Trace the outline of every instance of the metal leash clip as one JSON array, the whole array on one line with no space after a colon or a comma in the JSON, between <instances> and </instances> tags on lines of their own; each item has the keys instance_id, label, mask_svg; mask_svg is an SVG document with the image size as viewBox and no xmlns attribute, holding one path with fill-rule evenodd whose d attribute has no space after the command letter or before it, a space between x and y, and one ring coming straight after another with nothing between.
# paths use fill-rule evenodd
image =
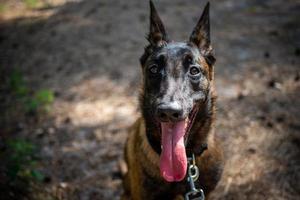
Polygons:
<instances>
[{"instance_id":1,"label":"metal leash clip","mask_svg":"<svg viewBox=\"0 0 300 200\"><path fill-rule=\"evenodd\" d=\"M190 191L185 194L185 200L205 200L205 198L204 193L202 189L197 189L195 186L195 181L197 181L199 177L199 170L197 166L196 165L195 158L194 154L192 154L192 158L189 157L188 160L188 175L187 180L189 184L190 188Z\"/></svg>"}]
</instances>

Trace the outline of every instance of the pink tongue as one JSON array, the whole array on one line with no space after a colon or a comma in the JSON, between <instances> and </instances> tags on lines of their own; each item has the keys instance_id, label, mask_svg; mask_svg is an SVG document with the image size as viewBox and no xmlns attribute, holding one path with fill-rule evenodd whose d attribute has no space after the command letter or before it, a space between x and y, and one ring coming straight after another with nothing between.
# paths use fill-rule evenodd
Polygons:
<instances>
[{"instance_id":1,"label":"pink tongue","mask_svg":"<svg viewBox=\"0 0 300 200\"><path fill-rule=\"evenodd\" d=\"M160 158L160 172L164 179L169 182L177 181L181 181L185 177L187 166L187 161L185 148L184 144L185 124L185 120L179 122L173 123L161 123L162 135L162 152Z\"/></svg>"}]
</instances>

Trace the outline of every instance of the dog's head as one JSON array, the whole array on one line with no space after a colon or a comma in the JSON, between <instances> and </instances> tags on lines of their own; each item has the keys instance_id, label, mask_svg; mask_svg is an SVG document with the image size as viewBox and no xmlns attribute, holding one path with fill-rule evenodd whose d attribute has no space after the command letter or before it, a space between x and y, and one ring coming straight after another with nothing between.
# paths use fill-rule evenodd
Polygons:
<instances>
[{"instance_id":1,"label":"dog's head","mask_svg":"<svg viewBox=\"0 0 300 200\"><path fill-rule=\"evenodd\" d=\"M185 144L189 137L189 132L193 124L194 119L198 112L207 100L210 90L210 84L213 78L213 65L215 61L210 43L209 2L206 6L201 17L187 42L176 42L170 41L166 32L163 24L152 2L150 0L150 32L148 36L149 45L145 49L145 51L140 60L143 72L143 91L141 95L141 104L143 115L146 121L147 135L149 140L161 157L160 167L162 176L168 181L179 181L184 178L186 171L186 157Z\"/></svg>"}]
</instances>

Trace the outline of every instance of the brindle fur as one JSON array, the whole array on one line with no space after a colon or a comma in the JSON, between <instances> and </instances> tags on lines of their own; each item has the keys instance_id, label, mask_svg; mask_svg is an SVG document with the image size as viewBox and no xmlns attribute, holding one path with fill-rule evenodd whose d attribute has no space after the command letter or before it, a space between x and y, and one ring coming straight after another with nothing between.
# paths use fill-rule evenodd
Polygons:
<instances>
[{"instance_id":1,"label":"brindle fur","mask_svg":"<svg viewBox=\"0 0 300 200\"><path fill-rule=\"evenodd\" d=\"M196 156L196 162L200 172L200 176L196 184L197 188L202 188L207 198L209 194L216 186L221 176L223 167L223 156L221 147L214 133L213 123L215 119L215 103L216 97L214 87L213 65L215 60L210 44L209 31L209 3L205 8L203 13L199 21L191 35L189 42L185 43L169 42L168 37L161 21L151 1L150 2L151 11L150 20L150 32L148 38L150 44L146 47L143 55L140 60L143 72L143 80L142 89L140 93L140 103L142 115L130 129L128 138L125 149L125 160L127 164L128 171L125 175L123 183L124 189L123 200L138 200L183 199L183 195L189 190L186 178L180 182L167 183L160 175L159 162L159 156L161 152L161 136L160 129L155 114L155 110L160 101L167 98L171 101L178 101L184 108L183 117L186 117L195 104L198 106L199 110L195 118L194 123L190 131L186 148L188 154L194 153ZM187 70L184 64L187 56L191 57L193 64L201 67L201 78L199 77L196 82L190 83L186 76ZM155 62L162 62L164 67L165 78L159 78L154 81L150 79L147 71L149 64ZM207 145L208 148L201 154L199 154L202 145ZM177 83L181 83L180 87Z\"/></svg>"}]
</instances>

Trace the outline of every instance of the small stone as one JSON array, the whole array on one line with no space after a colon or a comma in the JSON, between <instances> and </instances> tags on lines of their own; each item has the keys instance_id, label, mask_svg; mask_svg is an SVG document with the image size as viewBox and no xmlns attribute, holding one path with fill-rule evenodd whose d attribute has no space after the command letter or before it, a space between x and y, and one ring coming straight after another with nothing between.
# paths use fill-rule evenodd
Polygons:
<instances>
[{"instance_id":1,"label":"small stone","mask_svg":"<svg viewBox=\"0 0 300 200\"><path fill-rule=\"evenodd\" d=\"M273 88L280 89L278 90L282 89L282 87L281 83L277 82L275 79L271 79L268 83L268 87Z\"/></svg>"},{"instance_id":2,"label":"small stone","mask_svg":"<svg viewBox=\"0 0 300 200\"><path fill-rule=\"evenodd\" d=\"M65 188L69 187L68 186L68 184L64 182L61 182L60 185L60 187Z\"/></svg>"},{"instance_id":3,"label":"small stone","mask_svg":"<svg viewBox=\"0 0 300 200\"><path fill-rule=\"evenodd\" d=\"M55 133L55 129L53 127L49 127L47 131L49 134L54 134Z\"/></svg>"},{"instance_id":4,"label":"small stone","mask_svg":"<svg viewBox=\"0 0 300 200\"><path fill-rule=\"evenodd\" d=\"M268 84L269 87L274 88L275 86L276 81L273 79L269 81Z\"/></svg>"},{"instance_id":5,"label":"small stone","mask_svg":"<svg viewBox=\"0 0 300 200\"><path fill-rule=\"evenodd\" d=\"M255 154L256 153L256 149L252 148L249 148L247 151L251 154Z\"/></svg>"},{"instance_id":6,"label":"small stone","mask_svg":"<svg viewBox=\"0 0 300 200\"><path fill-rule=\"evenodd\" d=\"M273 127L273 123L269 121L266 123L267 127L272 128Z\"/></svg>"},{"instance_id":7,"label":"small stone","mask_svg":"<svg viewBox=\"0 0 300 200\"><path fill-rule=\"evenodd\" d=\"M64 123L66 124L70 124L72 121L70 117L68 117L64 119Z\"/></svg>"},{"instance_id":8,"label":"small stone","mask_svg":"<svg viewBox=\"0 0 300 200\"><path fill-rule=\"evenodd\" d=\"M23 123L17 123L16 128L16 130L14 131L20 132L24 130L25 126Z\"/></svg>"},{"instance_id":9,"label":"small stone","mask_svg":"<svg viewBox=\"0 0 300 200\"><path fill-rule=\"evenodd\" d=\"M44 134L44 130L41 128L39 128L35 130L35 134L39 137L40 137Z\"/></svg>"}]
</instances>

